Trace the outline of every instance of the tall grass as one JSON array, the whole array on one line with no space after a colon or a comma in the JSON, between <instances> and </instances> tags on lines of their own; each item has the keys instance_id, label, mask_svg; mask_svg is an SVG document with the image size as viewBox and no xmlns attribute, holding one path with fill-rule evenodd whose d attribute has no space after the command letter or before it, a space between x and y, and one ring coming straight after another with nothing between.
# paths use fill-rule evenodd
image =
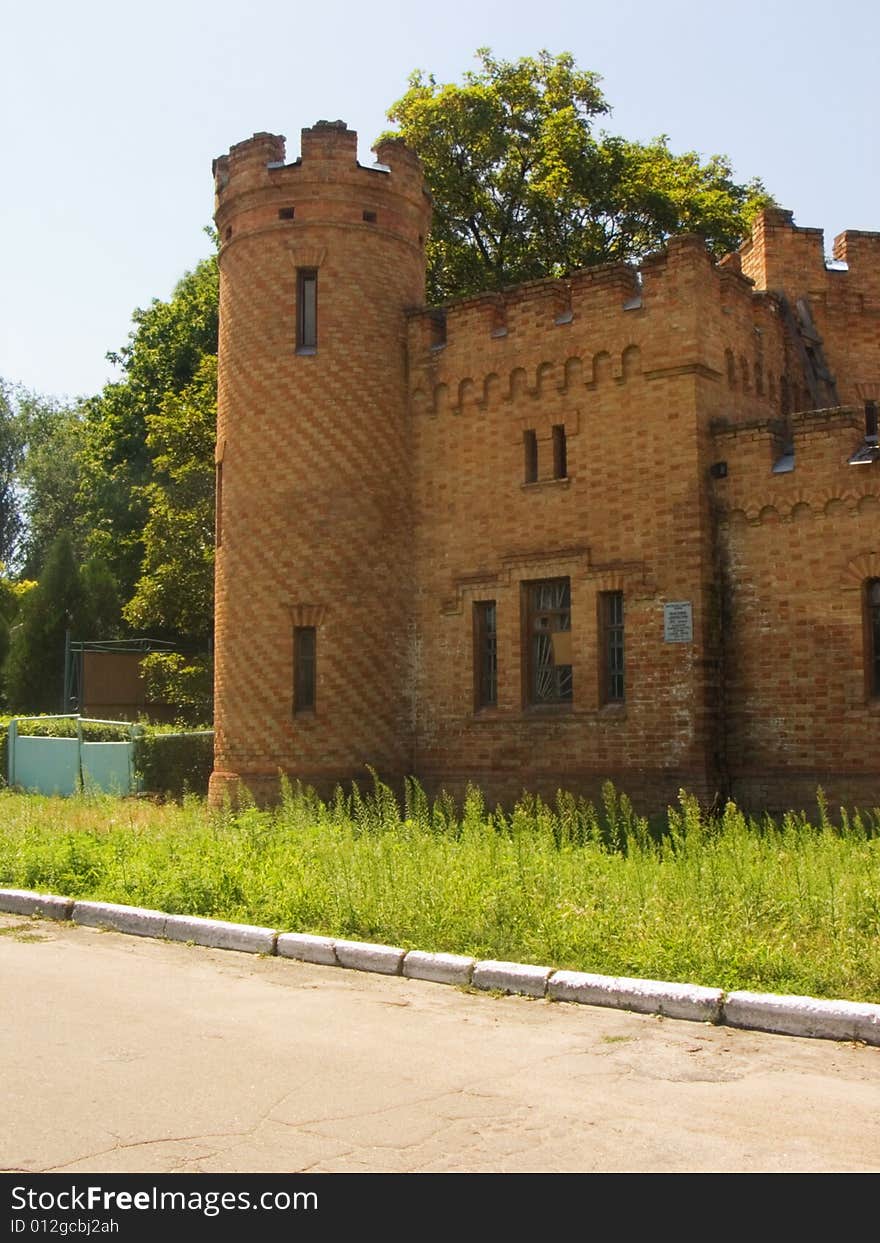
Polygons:
<instances>
[{"instance_id":1,"label":"tall grass","mask_svg":"<svg viewBox=\"0 0 880 1243\"><path fill-rule=\"evenodd\" d=\"M270 812L250 807L210 814L199 799L168 807L101 797L58 800L0 794L0 884L328 934L585 970L753 989L880 1001L880 809L831 815L821 796L815 817L790 812L779 821L747 818L733 803L712 817L685 793L659 826L636 815L626 797L606 785L602 808L560 791L553 805L525 795L511 812L486 807L478 790L471 790L461 808L445 795L431 803L415 781L408 782L403 808L375 776L371 785L322 802L309 790L286 788L281 806Z\"/></svg>"}]
</instances>

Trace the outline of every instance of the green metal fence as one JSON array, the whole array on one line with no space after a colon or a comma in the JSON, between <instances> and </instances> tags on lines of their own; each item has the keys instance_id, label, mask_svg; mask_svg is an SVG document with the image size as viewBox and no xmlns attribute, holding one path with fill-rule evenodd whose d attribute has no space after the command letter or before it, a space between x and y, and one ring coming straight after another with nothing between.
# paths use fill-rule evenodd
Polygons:
<instances>
[{"instance_id":1,"label":"green metal fence","mask_svg":"<svg viewBox=\"0 0 880 1243\"><path fill-rule=\"evenodd\" d=\"M16 717L10 721L8 729L8 786L50 795L69 796L83 789L119 794L128 794L137 791L137 780L134 766L134 740L142 731L142 727L123 721L106 721L72 715L61 715L54 717ZM55 720L70 720L76 724L76 737L51 737L20 734L18 724L34 720L44 723ZM88 742L83 729L84 724L120 727L129 733L128 740Z\"/></svg>"}]
</instances>

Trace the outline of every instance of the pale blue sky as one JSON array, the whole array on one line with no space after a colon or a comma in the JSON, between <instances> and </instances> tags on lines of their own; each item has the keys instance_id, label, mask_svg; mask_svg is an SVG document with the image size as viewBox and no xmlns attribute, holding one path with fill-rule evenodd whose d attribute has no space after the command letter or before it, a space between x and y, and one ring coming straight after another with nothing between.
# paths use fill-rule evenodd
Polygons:
<instances>
[{"instance_id":1,"label":"pale blue sky","mask_svg":"<svg viewBox=\"0 0 880 1243\"><path fill-rule=\"evenodd\" d=\"M74 395L94 392L115 373L103 355L126 342L132 309L169 295L178 277L210 249L202 228L211 221L211 159L258 129L287 134L289 159L298 154L299 130L320 118L343 119L360 133L363 160L412 69L421 67L443 81L459 80L481 44L510 59L541 50L572 52L580 67L597 71L613 111L605 128L644 140L665 131L674 149L729 154L740 180L758 174L799 224L825 228L827 248L843 228L880 229L880 174L877 157L877 102L880 85L880 7L876 3L745 0L723 6L678 0L559 0L543 4L522 0L448 0L432 5L392 1L154 0L136 5L127 0L36 0L7 8L3 23L4 65L0 90L0 134L6 179L0 207L0 376L45 393Z\"/></svg>"}]
</instances>

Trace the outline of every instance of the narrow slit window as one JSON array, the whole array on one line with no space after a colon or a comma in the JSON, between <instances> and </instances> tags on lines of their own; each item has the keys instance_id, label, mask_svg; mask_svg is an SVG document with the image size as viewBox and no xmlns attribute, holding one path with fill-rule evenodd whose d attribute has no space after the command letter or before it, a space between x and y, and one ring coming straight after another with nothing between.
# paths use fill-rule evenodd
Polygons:
<instances>
[{"instance_id":1,"label":"narrow slit window","mask_svg":"<svg viewBox=\"0 0 880 1243\"><path fill-rule=\"evenodd\" d=\"M523 435L524 449L524 482L528 484L536 482L538 478L538 450L537 435L534 430L526 430Z\"/></svg>"},{"instance_id":2,"label":"narrow slit window","mask_svg":"<svg viewBox=\"0 0 880 1243\"><path fill-rule=\"evenodd\" d=\"M866 597L867 611L868 685L870 697L880 697L880 578L868 581Z\"/></svg>"},{"instance_id":3,"label":"narrow slit window","mask_svg":"<svg viewBox=\"0 0 880 1243\"><path fill-rule=\"evenodd\" d=\"M477 709L497 706L497 645L496 604L494 600L474 603L474 650L475 700Z\"/></svg>"},{"instance_id":4,"label":"narrow slit window","mask_svg":"<svg viewBox=\"0 0 880 1243\"><path fill-rule=\"evenodd\" d=\"M215 498L215 545L218 549L222 544L222 511L223 489L223 466L222 462L216 462L216 469Z\"/></svg>"},{"instance_id":5,"label":"narrow slit window","mask_svg":"<svg viewBox=\"0 0 880 1243\"><path fill-rule=\"evenodd\" d=\"M603 703L622 703L625 697L624 664L624 606L623 593L618 591L600 593L599 603L601 678Z\"/></svg>"},{"instance_id":6,"label":"narrow slit window","mask_svg":"<svg viewBox=\"0 0 880 1243\"><path fill-rule=\"evenodd\" d=\"M294 714L314 711L316 704L316 627L294 627Z\"/></svg>"},{"instance_id":7,"label":"narrow slit window","mask_svg":"<svg viewBox=\"0 0 880 1243\"><path fill-rule=\"evenodd\" d=\"M297 349L301 352L315 352L317 345L317 271L313 269L300 269L298 273L297 290Z\"/></svg>"},{"instance_id":8,"label":"narrow slit window","mask_svg":"<svg viewBox=\"0 0 880 1243\"><path fill-rule=\"evenodd\" d=\"M878 434L878 406L876 401L865 401L865 437L866 441L872 444L877 444L880 439L880 434Z\"/></svg>"},{"instance_id":9,"label":"narrow slit window","mask_svg":"<svg viewBox=\"0 0 880 1243\"><path fill-rule=\"evenodd\" d=\"M552 430L553 442L553 451L554 479L565 479L567 475L567 451L565 426L561 425L555 425Z\"/></svg>"}]
</instances>

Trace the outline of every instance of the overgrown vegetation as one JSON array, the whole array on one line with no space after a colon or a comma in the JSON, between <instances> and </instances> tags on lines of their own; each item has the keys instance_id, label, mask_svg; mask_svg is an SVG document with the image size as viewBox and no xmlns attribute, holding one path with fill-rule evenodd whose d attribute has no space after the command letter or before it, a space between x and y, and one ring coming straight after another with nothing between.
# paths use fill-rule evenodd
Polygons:
<instances>
[{"instance_id":1,"label":"overgrown vegetation","mask_svg":"<svg viewBox=\"0 0 880 1243\"><path fill-rule=\"evenodd\" d=\"M244 809L211 814L199 799L162 807L138 801L82 798L64 801L0 794L0 884L328 934L591 971L880 1002L880 809L831 816L822 801L813 817L791 812L779 821L749 819L731 803L715 818L685 794L661 824L650 825L609 785L601 808L561 792L552 806L528 795L510 812L487 810L478 791L471 791L461 809L446 795L432 802L410 781L404 808L378 780L370 791L337 792L328 804L303 789L290 790L277 810Z\"/></svg>"},{"instance_id":2,"label":"overgrown vegetation","mask_svg":"<svg viewBox=\"0 0 880 1243\"><path fill-rule=\"evenodd\" d=\"M187 794L203 794L207 792L208 783L213 766L213 732L209 730L187 731L152 726L144 728L135 740L134 755L134 766L143 790L170 798L179 798Z\"/></svg>"}]
</instances>

